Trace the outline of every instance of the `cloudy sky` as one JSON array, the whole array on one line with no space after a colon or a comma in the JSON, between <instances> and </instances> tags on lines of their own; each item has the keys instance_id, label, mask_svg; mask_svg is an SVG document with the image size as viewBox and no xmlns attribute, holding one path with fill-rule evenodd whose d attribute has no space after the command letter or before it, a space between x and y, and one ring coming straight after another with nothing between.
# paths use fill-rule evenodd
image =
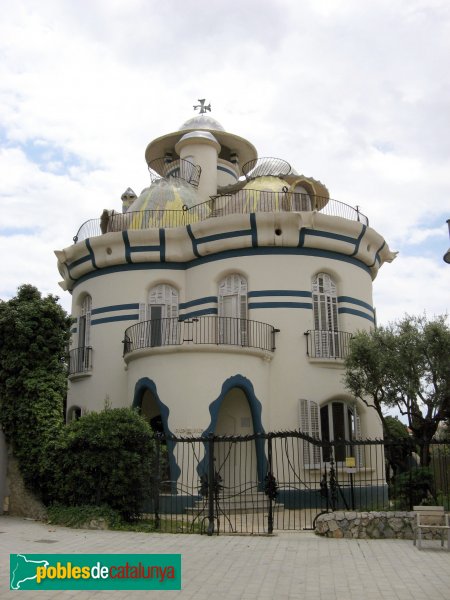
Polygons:
<instances>
[{"instance_id":1,"label":"cloudy sky","mask_svg":"<svg viewBox=\"0 0 450 600\"><path fill-rule=\"evenodd\" d=\"M212 103L212 115L229 131L251 140L261 156L284 157L299 172L325 182L333 198L361 208L375 228L399 254L395 262L383 266L374 284L374 301L381 324L409 313L442 314L450 309L450 267L441 260L450 244L446 222L450 215L450 3L446 0L227 0L157 0L0 0L1 15L0 35L0 299L12 297L21 283L34 283L42 292L58 294L65 309L70 310L70 296L58 287L59 276L53 250L67 247L83 221L98 217L104 208L121 209L120 195L130 185L138 194L150 181L143 154L149 140L175 130L193 114L192 105L201 97Z\"/></svg>"}]
</instances>

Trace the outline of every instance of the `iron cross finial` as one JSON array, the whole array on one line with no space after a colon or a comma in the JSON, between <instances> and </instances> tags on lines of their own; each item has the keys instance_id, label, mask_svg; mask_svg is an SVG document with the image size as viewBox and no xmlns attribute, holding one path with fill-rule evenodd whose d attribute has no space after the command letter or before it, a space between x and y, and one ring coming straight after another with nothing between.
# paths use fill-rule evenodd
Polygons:
<instances>
[{"instance_id":1,"label":"iron cross finial","mask_svg":"<svg viewBox=\"0 0 450 600\"><path fill-rule=\"evenodd\" d=\"M199 105L194 105L194 110L200 109L199 112L199 114L203 114L207 112L207 111L211 111L211 104L205 105L205 99L198 99Z\"/></svg>"}]
</instances>

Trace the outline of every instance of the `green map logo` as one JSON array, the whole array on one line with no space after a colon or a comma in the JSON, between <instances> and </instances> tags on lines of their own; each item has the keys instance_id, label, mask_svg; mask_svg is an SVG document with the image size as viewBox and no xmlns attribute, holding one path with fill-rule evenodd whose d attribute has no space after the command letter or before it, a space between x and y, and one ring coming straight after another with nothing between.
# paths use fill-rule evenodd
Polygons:
<instances>
[{"instance_id":1,"label":"green map logo","mask_svg":"<svg viewBox=\"0 0 450 600\"><path fill-rule=\"evenodd\" d=\"M165 590L181 590L181 554L44 554L10 554L10 590Z\"/></svg>"}]
</instances>

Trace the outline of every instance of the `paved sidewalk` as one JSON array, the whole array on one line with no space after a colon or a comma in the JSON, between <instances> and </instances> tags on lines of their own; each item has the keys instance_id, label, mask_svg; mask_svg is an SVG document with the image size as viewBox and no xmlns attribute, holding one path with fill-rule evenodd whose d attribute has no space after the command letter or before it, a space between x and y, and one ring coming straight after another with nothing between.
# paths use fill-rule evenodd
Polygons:
<instances>
[{"instance_id":1,"label":"paved sidewalk","mask_svg":"<svg viewBox=\"0 0 450 600\"><path fill-rule=\"evenodd\" d=\"M316 537L312 532L280 533L272 537L248 536L225 536L211 537L186 534L154 534L67 529L18 518L0 516L0 598L17 598L21 591L9 591L9 553L182 553L182 591L113 592L109 591L85 592L66 591L50 592L24 592L26 600L110 598L119 599L179 597L198 600L214 599L271 600L297 599L310 600L450 600L450 552L441 549L439 542L428 542L422 551L417 550L409 540L336 540Z\"/></svg>"}]
</instances>

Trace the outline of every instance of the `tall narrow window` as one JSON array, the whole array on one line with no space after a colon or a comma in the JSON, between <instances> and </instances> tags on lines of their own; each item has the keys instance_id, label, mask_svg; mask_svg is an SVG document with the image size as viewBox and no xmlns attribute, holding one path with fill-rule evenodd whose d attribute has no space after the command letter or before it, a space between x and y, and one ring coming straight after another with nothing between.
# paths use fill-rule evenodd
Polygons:
<instances>
[{"instance_id":1,"label":"tall narrow window","mask_svg":"<svg viewBox=\"0 0 450 600\"><path fill-rule=\"evenodd\" d=\"M71 369L75 368L78 373L91 370L91 351L90 340L92 300L90 295L86 295L83 299L81 307L81 312L78 325L78 348L75 356L71 357L71 361L74 360L76 364L71 365Z\"/></svg>"},{"instance_id":2,"label":"tall narrow window","mask_svg":"<svg viewBox=\"0 0 450 600\"><path fill-rule=\"evenodd\" d=\"M314 321L313 341L315 352L315 356L325 358L335 358L340 356L339 349L339 342L336 286L332 278L327 273L319 273L314 278L312 284L313 315Z\"/></svg>"},{"instance_id":3,"label":"tall narrow window","mask_svg":"<svg viewBox=\"0 0 450 600\"><path fill-rule=\"evenodd\" d=\"M173 286L166 284L160 284L149 290L146 307L140 312L145 313L145 318L147 325L145 329L146 345L153 347L156 346L179 344L179 326L178 319L179 303L178 292Z\"/></svg>"},{"instance_id":4,"label":"tall narrow window","mask_svg":"<svg viewBox=\"0 0 450 600\"><path fill-rule=\"evenodd\" d=\"M248 345L247 310L247 280L239 274L231 274L221 281L219 285L218 303L219 343L245 346Z\"/></svg>"}]
</instances>

